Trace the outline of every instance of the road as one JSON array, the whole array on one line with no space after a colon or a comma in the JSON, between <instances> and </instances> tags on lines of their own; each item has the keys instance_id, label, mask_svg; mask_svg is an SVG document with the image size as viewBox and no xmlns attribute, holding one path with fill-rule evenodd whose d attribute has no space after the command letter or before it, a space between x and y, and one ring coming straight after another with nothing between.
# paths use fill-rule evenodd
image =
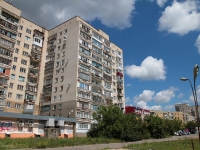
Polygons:
<instances>
[{"instance_id":1,"label":"road","mask_svg":"<svg viewBox=\"0 0 200 150\"><path fill-rule=\"evenodd\" d=\"M171 141L176 140L189 138L190 139L194 138L198 138L198 135L196 134L190 134L192 135L178 136L174 136L169 138L159 139L151 139L138 141L134 142L118 143L102 144L87 145L79 146L68 147L52 148L47 148L44 150L101 150L105 148L115 149L119 149L130 144L138 144L154 142ZM40 149L33 149L36 150L42 150Z\"/></svg>"}]
</instances>

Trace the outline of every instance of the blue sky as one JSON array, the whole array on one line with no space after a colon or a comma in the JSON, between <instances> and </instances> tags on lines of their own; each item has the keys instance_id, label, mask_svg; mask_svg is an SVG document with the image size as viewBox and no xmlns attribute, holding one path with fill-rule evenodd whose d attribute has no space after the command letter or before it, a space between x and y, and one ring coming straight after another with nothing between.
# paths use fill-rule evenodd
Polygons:
<instances>
[{"instance_id":1,"label":"blue sky","mask_svg":"<svg viewBox=\"0 0 200 150\"><path fill-rule=\"evenodd\" d=\"M22 15L32 21L40 25L49 29L77 15L86 20L93 26L106 32L110 37L110 41L114 43L123 49L124 60L125 84L125 89L126 105L132 105L142 107L148 109L159 109L173 111L175 103L188 103L192 106L194 103L189 82L179 81L180 77L187 77L193 81L193 68L195 64L200 64L200 3L197 1L188 0L184 1L162 0L103 0L99 1L95 0L86 0L82 1L74 0L61 0L57 1L49 0L36 0L32 1L22 0L13 0L12 4L22 10ZM200 77L197 76L196 83L198 98L200 101Z\"/></svg>"}]
</instances>

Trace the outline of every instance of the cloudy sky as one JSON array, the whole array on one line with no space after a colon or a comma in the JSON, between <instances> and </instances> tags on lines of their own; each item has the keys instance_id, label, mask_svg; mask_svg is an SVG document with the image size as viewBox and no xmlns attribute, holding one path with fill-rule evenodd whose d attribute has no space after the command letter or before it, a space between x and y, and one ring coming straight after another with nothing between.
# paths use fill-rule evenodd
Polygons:
<instances>
[{"instance_id":1,"label":"cloudy sky","mask_svg":"<svg viewBox=\"0 0 200 150\"><path fill-rule=\"evenodd\" d=\"M150 109L174 110L174 104L179 103L188 103L192 106L194 103L189 82L179 81L180 77L186 77L193 81L193 68L195 64L200 64L200 1L188 0L116 0L44 0L13 0L12 4L22 10L22 15L30 20L47 29L49 29L77 15L89 22L93 26L98 29L100 29L109 34L111 41L123 49L124 60L125 86L126 105L132 105ZM200 97L200 77L197 77L196 83L197 93Z\"/></svg>"}]
</instances>

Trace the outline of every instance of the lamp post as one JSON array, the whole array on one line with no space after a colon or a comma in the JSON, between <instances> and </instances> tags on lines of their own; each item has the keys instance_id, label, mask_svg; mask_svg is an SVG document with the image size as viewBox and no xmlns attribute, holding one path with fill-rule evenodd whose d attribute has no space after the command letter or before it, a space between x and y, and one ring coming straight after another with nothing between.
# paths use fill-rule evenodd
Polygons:
<instances>
[{"instance_id":1,"label":"lamp post","mask_svg":"<svg viewBox=\"0 0 200 150\"><path fill-rule=\"evenodd\" d=\"M196 118L198 130L199 141L200 143L200 138L199 123L199 119L198 104L196 90L196 78L198 74L199 68L200 67L196 64L194 67L193 71L194 79L194 87L193 87L191 82L190 79L186 78L180 78L180 80L185 81L187 81L188 80L191 86L192 91L195 105L196 113Z\"/></svg>"}]
</instances>

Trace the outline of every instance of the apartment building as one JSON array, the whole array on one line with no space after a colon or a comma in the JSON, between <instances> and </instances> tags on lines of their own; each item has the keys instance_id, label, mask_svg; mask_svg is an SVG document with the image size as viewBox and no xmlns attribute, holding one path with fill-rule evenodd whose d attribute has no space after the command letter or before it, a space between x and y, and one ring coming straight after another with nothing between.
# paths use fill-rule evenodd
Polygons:
<instances>
[{"instance_id":1,"label":"apartment building","mask_svg":"<svg viewBox=\"0 0 200 150\"><path fill-rule=\"evenodd\" d=\"M189 114L188 114L181 112L170 112L158 110L151 110L150 113L155 116L157 116L163 119L168 119L172 120L175 119L180 120L184 123L190 122L191 121L195 121L195 117Z\"/></svg>"},{"instance_id":2,"label":"apartment building","mask_svg":"<svg viewBox=\"0 0 200 150\"><path fill-rule=\"evenodd\" d=\"M44 127L50 127L60 126L62 137L65 134L72 134L72 130L75 131L74 129L76 120L72 118L53 117L47 116L40 116L40 105L41 95L43 90L44 72L45 63L47 46L48 34L48 30L45 29L36 24L21 16L21 10L2 0L0 0L0 137L5 137L7 133L11 137L32 137L36 135L34 134L44 135ZM69 126L70 122L72 124Z\"/></svg>"},{"instance_id":3,"label":"apartment building","mask_svg":"<svg viewBox=\"0 0 200 150\"><path fill-rule=\"evenodd\" d=\"M142 120L145 116L150 116L150 110L144 109L139 107L133 106L125 106L125 112L126 114L130 113L134 113L140 116L141 116Z\"/></svg>"},{"instance_id":4,"label":"apartment building","mask_svg":"<svg viewBox=\"0 0 200 150\"><path fill-rule=\"evenodd\" d=\"M77 16L57 26L49 31L45 65L43 93L41 101L41 115L46 115L76 118L77 122L76 129L77 133L86 133L90 127L92 120L92 113L101 105L107 105L114 104L118 106L123 110L125 104L124 95L123 58L123 54L121 49L109 40L109 36L101 30L97 30L82 19Z\"/></svg>"}]
</instances>

